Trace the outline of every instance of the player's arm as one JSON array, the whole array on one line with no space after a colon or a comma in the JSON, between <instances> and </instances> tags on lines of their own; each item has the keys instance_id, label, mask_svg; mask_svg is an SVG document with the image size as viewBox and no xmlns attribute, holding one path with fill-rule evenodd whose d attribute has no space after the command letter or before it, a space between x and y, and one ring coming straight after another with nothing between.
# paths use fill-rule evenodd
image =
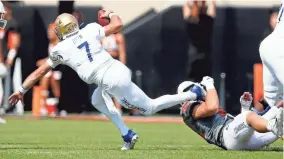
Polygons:
<instances>
[{"instance_id":1,"label":"player's arm","mask_svg":"<svg viewBox=\"0 0 284 159\"><path fill-rule=\"evenodd\" d=\"M33 72L27 77L22 85L19 90L12 94L9 98L9 100L10 104L14 105L18 103L18 101L21 101L23 104L23 97L26 92L32 87L33 87L35 83L41 79L44 75L52 69L52 67L46 62Z\"/></svg>"},{"instance_id":2,"label":"player's arm","mask_svg":"<svg viewBox=\"0 0 284 159\"><path fill-rule=\"evenodd\" d=\"M211 116L217 113L219 106L219 101L217 92L214 86L214 82L213 78L209 77L204 77L201 83L202 84L206 87L207 91L207 96L206 94L205 102L203 102L199 105L195 106L195 107L192 114L194 119L197 119Z\"/></svg>"},{"instance_id":3,"label":"player's arm","mask_svg":"<svg viewBox=\"0 0 284 159\"><path fill-rule=\"evenodd\" d=\"M59 51L54 48L53 49L49 57L43 65L42 65L27 77L22 85L19 90L12 94L9 98L9 102L13 105L17 104L18 101L21 101L23 104L23 97L26 92L38 81L47 73L53 68L55 68L55 67L63 62L63 58Z\"/></svg>"},{"instance_id":4,"label":"player's arm","mask_svg":"<svg viewBox=\"0 0 284 159\"><path fill-rule=\"evenodd\" d=\"M123 27L123 24L119 16L112 12L112 11L105 9L104 8L105 12L101 17L102 18L108 18L110 19L110 23L108 25L104 26L105 36L108 36L114 33L116 33L120 31Z\"/></svg>"},{"instance_id":5,"label":"player's arm","mask_svg":"<svg viewBox=\"0 0 284 159\"><path fill-rule=\"evenodd\" d=\"M118 34L117 35L118 47L119 51L118 49L119 53L119 61L120 61L124 64L126 64L126 45L124 36L120 33Z\"/></svg>"},{"instance_id":6,"label":"player's arm","mask_svg":"<svg viewBox=\"0 0 284 159\"><path fill-rule=\"evenodd\" d=\"M43 64L37 69L26 78L22 85L23 89L27 90L33 87L35 83L39 81L45 74L49 72L52 68L46 61L44 64Z\"/></svg>"},{"instance_id":7,"label":"player's arm","mask_svg":"<svg viewBox=\"0 0 284 159\"><path fill-rule=\"evenodd\" d=\"M39 67L45 63L48 58L44 58L42 59L41 59L36 62L36 66Z\"/></svg>"}]
</instances>

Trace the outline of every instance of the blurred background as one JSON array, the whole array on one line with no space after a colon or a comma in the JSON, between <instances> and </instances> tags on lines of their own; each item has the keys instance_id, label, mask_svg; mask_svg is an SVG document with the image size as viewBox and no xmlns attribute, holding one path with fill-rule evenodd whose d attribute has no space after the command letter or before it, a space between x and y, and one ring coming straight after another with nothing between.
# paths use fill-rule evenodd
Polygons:
<instances>
[{"instance_id":1,"label":"blurred background","mask_svg":"<svg viewBox=\"0 0 284 159\"><path fill-rule=\"evenodd\" d=\"M35 1L23 0L23 1L4 2L7 12L8 25L1 33L3 63L8 67L9 74L1 79L3 83L0 87L1 105L1 114L23 115L24 111L31 111L34 116L41 116L71 113L80 114L92 114L97 112L89 102L92 91L97 87L93 85L88 85L81 81L74 71L66 66L60 66L46 76L32 89L25 95L25 108L19 103L16 107L10 106L7 101L7 97L20 85L25 78L45 60L50 49L58 42L53 32L53 22L58 14L65 13L71 13L79 20L81 29L90 22L97 22L97 12L103 8L111 9L121 17L125 25L124 29L119 33L109 36L102 40L102 44L112 56L126 64L131 70L133 74L133 81L148 95L152 98L165 94L174 94L179 83L185 80L201 81L202 77L208 75L213 77L220 97L221 106L230 113L235 114L240 113L239 98L244 91L249 91L253 93L256 101L262 97L262 68L258 50L261 40L271 33L275 27L278 9L281 1L263 1L259 0L241 1L228 0L224 1L194 1L190 0L176 1L172 0L150 1L126 1L122 0L110 1L84 1L80 0L72 1ZM176 115L180 112L178 106L160 112L160 114L171 114ZM121 109L117 103L116 105L126 115L139 115L137 111ZM13 49L18 53L12 59L8 54Z\"/></svg>"}]
</instances>

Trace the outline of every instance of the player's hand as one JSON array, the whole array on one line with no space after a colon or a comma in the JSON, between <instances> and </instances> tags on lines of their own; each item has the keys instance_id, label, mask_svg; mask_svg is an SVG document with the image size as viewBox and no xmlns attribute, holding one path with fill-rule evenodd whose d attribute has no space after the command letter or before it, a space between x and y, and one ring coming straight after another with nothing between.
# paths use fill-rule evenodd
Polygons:
<instances>
[{"instance_id":1,"label":"player's hand","mask_svg":"<svg viewBox=\"0 0 284 159\"><path fill-rule=\"evenodd\" d=\"M204 76L206 77L203 77L202 81L199 83L207 89L205 90L211 89L215 89L214 84L214 79L208 76Z\"/></svg>"},{"instance_id":2,"label":"player's hand","mask_svg":"<svg viewBox=\"0 0 284 159\"><path fill-rule=\"evenodd\" d=\"M23 94L18 91L17 91L11 95L8 99L10 104L15 105L20 101L21 101L24 106L23 98Z\"/></svg>"},{"instance_id":3,"label":"player's hand","mask_svg":"<svg viewBox=\"0 0 284 159\"><path fill-rule=\"evenodd\" d=\"M104 14L101 15L100 18L104 18L109 19L109 14L114 12L108 9L102 9L105 11Z\"/></svg>"},{"instance_id":4,"label":"player's hand","mask_svg":"<svg viewBox=\"0 0 284 159\"><path fill-rule=\"evenodd\" d=\"M253 100L252 94L248 92L244 92L242 96L240 98L240 103L242 107L243 108L247 110L249 110Z\"/></svg>"}]
</instances>

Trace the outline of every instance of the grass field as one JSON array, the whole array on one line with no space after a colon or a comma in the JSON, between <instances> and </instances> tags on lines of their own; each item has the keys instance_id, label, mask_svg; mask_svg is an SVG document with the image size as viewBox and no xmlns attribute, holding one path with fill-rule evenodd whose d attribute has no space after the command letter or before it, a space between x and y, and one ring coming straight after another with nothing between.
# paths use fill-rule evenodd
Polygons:
<instances>
[{"instance_id":1,"label":"grass field","mask_svg":"<svg viewBox=\"0 0 284 159\"><path fill-rule=\"evenodd\" d=\"M118 132L110 122L89 121L61 120L54 120L50 119L42 120L30 120L8 119L8 124L4 125L0 125L0 159L49 159L53 158L60 159L117 159L121 158L154 159L165 159L235 159L239 158L244 159L283 159L283 152L282 142L278 141L272 145L267 149L253 152L249 151L224 151L212 145L209 145L185 126L182 124L154 124L150 123L146 124L127 124L140 134L140 140L137 144L135 150L125 152L119 151L122 144L121 138Z\"/></svg>"}]
</instances>

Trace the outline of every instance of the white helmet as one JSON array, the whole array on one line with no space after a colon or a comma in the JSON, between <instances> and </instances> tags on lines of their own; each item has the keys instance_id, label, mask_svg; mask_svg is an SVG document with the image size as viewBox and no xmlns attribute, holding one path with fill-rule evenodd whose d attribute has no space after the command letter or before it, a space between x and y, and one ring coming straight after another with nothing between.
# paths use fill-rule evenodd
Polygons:
<instances>
[{"instance_id":1,"label":"white helmet","mask_svg":"<svg viewBox=\"0 0 284 159\"><path fill-rule=\"evenodd\" d=\"M6 14L6 12L3 4L0 0L0 28L4 29L7 23L7 22L4 18L4 14Z\"/></svg>"}]
</instances>

